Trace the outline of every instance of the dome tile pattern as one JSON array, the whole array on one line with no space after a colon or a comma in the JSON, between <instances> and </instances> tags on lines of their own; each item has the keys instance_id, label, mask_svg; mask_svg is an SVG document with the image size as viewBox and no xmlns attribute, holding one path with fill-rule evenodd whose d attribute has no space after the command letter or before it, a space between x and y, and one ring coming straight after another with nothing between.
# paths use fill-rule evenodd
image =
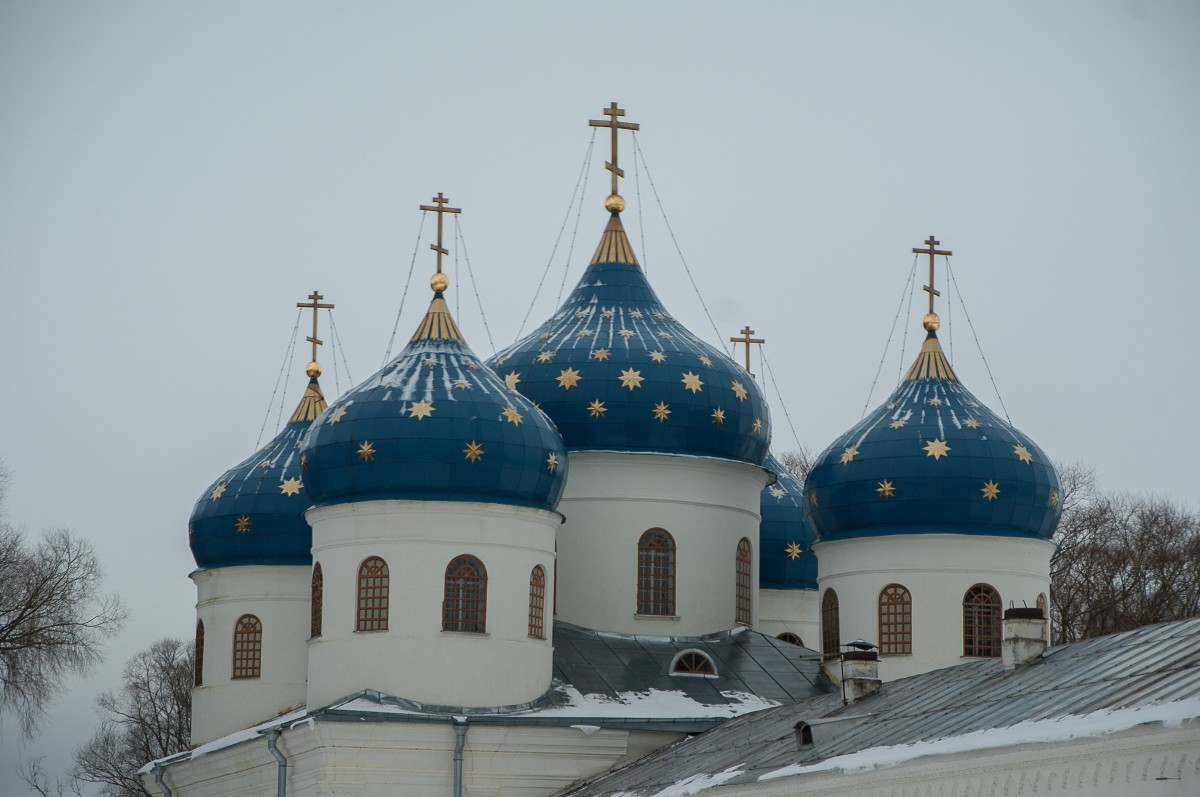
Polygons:
<instances>
[{"instance_id":1,"label":"dome tile pattern","mask_svg":"<svg viewBox=\"0 0 1200 797\"><path fill-rule=\"evenodd\" d=\"M777 476L776 482L763 489L760 501L760 589L817 589L817 560L811 549L815 536L805 510L802 485L773 454L762 466Z\"/></svg>"},{"instance_id":2,"label":"dome tile pattern","mask_svg":"<svg viewBox=\"0 0 1200 797\"><path fill-rule=\"evenodd\" d=\"M950 533L1051 538L1061 513L1061 487L1051 460L1031 439L987 408L961 383L946 360L934 331L930 331L916 362L889 399L829 446L818 458L804 486L808 512L817 535L823 540L895 534Z\"/></svg>"}]
</instances>

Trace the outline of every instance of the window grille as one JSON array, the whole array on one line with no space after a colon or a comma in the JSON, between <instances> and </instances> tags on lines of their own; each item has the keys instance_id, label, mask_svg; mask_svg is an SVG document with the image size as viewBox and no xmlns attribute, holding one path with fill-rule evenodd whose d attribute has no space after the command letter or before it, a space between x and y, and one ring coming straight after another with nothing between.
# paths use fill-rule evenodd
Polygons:
<instances>
[{"instance_id":1,"label":"window grille","mask_svg":"<svg viewBox=\"0 0 1200 797\"><path fill-rule=\"evenodd\" d=\"M840 617L838 597L834 589L827 589L822 598L821 614L822 654L827 658L833 658L838 656L840 651Z\"/></svg>"},{"instance_id":2,"label":"window grille","mask_svg":"<svg viewBox=\"0 0 1200 797\"><path fill-rule=\"evenodd\" d=\"M912 596L908 589L898 584L889 584L879 593L878 617L880 646L879 653L886 655L906 655L912 653Z\"/></svg>"},{"instance_id":3,"label":"window grille","mask_svg":"<svg viewBox=\"0 0 1200 797\"><path fill-rule=\"evenodd\" d=\"M743 538L738 542L736 561L736 599L735 622L744 625L750 625L752 611L752 551L750 542L747 538Z\"/></svg>"},{"instance_id":4,"label":"window grille","mask_svg":"<svg viewBox=\"0 0 1200 797\"><path fill-rule=\"evenodd\" d=\"M485 567L479 559L470 555L461 555L450 562L446 569L443 608L443 631L475 633L486 633L486 610L487 576Z\"/></svg>"},{"instance_id":5,"label":"window grille","mask_svg":"<svg viewBox=\"0 0 1200 797\"><path fill-rule=\"evenodd\" d=\"M388 630L389 599L389 571L386 562L378 557L370 557L363 561L358 572L358 590L356 631L377 631Z\"/></svg>"},{"instance_id":6,"label":"window grille","mask_svg":"<svg viewBox=\"0 0 1200 797\"><path fill-rule=\"evenodd\" d=\"M194 677L194 686L201 686L203 683L203 667L205 634L203 621L198 620L196 625L195 638Z\"/></svg>"},{"instance_id":7,"label":"window grille","mask_svg":"<svg viewBox=\"0 0 1200 797\"><path fill-rule=\"evenodd\" d=\"M976 584L967 591L963 600L963 655L970 657L996 657L1001 655L1001 598L994 588L985 584Z\"/></svg>"},{"instance_id":8,"label":"window grille","mask_svg":"<svg viewBox=\"0 0 1200 797\"><path fill-rule=\"evenodd\" d=\"M673 664L672 674L697 675L716 675L716 669L711 659L703 653L696 651L687 651L677 656Z\"/></svg>"},{"instance_id":9,"label":"window grille","mask_svg":"<svg viewBox=\"0 0 1200 797\"><path fill-rule=\"evenodd\" d=\"M233 679L259 678L261 674L262 640L262 623L256 616L247 614L240 617L235 624L233 651Z\"/></svg>"},{"instance_id":10,"label":"window grille","mask_svg":"<svg viewBox=\"0 0 1200 797\"><path fill-rule=\"evenodd\" d=\"M537 639L545 639L544 620L546 579L544 568L540 565L536 565L531 572L530 581L528 631L528 636Z\"/></svg>"},{"instance_id":11,"label":"window grille","mask_svg":"<svg viewBox=\"0 0 1200 797\"><path fill-rule=\"evenodd\" d=\"M675 543L673 537L665 530L656 528L646 531L638 541L637 614L672 617L675 613Z\"/></svg>"},{"instance_id":12,"label":"window grille","mask_svg":"<svg viewBox=\"0 0 1200 797\"><path fill-rule=\"evenodd\" d=\"M323 590L323 575L320 563L315 563L312 575L311 586L310 631L310 638L316 638L321 636L322 630Z\"/></svg>"}]
</instances>

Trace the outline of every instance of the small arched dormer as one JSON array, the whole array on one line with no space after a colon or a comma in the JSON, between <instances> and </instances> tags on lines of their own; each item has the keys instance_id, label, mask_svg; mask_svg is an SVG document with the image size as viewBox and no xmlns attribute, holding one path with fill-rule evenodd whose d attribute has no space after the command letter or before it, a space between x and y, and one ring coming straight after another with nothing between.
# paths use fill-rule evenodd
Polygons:
<instances>
[{"instance_id":1,"label":"small arched dormer","mask_svg":"<svg viewBox=\"0 0 1200 797\"><path fill-rule=\"evenodd\" d=\"M699 650L690 649L681 652L675 656L672 662L670 672L671 676L683 676L717 678L718 674L715 664L709 655Z\"/></svg>"}]
</instances>

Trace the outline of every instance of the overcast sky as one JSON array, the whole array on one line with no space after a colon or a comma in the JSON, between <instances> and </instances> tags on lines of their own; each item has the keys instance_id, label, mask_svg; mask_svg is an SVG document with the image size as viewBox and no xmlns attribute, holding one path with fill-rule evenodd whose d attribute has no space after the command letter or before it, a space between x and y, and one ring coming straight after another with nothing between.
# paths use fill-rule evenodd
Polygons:
<instances>
[{"instance_id":1,"label":"overcast sky","mask_svg":"<svg viewBox=\"0 0 1200 797\"><path fill-rule=\"evenodd\" d=\"M0 6L0 255L6 410L0 421L0 453L13 476L7 514L33 532L65 525L91 540L132 616L94 679L72 683L38 740L21 743L10 721L0 729L0 794L21 794L14 763L44 753L51 771L68 767L71 748L92 732L95 693L118 685L122 662L157 638L192 635L194 592L185 524L195 498L220 474L279 428L270 401L297 319L295 303L317 288L332 302L345 357L323 350L329 399L382 364L422 222L418 206L443 190L455 205L485 314L481 317L459 246L449 301L478 355L513 341L549 262L549 273L525 331L553 313L560 284L576 282L605 224L607 137L597 137L571 258L577 208L566 214L600 111L615 99L641 127L639 177L628 136L621 151L628 232L666 306L697 333L719 343L672 242L645 168L722 339L748 324L767 340L776 451L795 447L784 406L801 442L818 451L861 417L898 311L901 316L870 405L881 402L919 346L923 292L910 304L905 288L916 247L932 232L947 249L965 305L942 301L943 339L966 386L1000 412L976 336L1012 421L1057 459L1093 464L1105 489L1158 493L1194 507L1200 425L1196 347L1200 334L1200 5L1193 2L813 3L47 3L10 1ZM399 328L404 342L429 301L429 221ZM306 352L288 363L285 411L300 399Z\"/></svg>"}]
</instances>

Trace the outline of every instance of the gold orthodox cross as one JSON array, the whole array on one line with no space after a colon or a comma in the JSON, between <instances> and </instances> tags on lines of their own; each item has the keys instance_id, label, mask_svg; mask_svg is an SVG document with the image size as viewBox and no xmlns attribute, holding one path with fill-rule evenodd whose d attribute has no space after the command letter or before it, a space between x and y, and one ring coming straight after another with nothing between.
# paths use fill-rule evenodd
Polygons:
<instances>
[{"instance_id":1,"label":"gold orthodox cross","mask_svg":"<svg viewBox=\"0 0 1200 797\"><path fill-rule=\"evenodd\" d=\"M928 254L929 258L929 284L922 288L929 293L929 314L934 313L934 296L940 296L940 292L934 289L934 259L936 255L951 256L952 252L948 250L940 250L935 248L941 243L932 235L924 242L928 248L912 248L913 254Z\"/></svg>"},{"instance_id":2,"label":"gold orthodox cross","mask_svg":"<svg viewBox=\"0 0 1200 797\"><path fill-rule=\"evenodd\" d=\"M460 208L447 207L448 199L443 196L441 191L437 196L430 199L435 205L422 205L418 208L424 211L432 211L438 213L437 236L437 244L431 244L430 248L437 253L437 273L442 274L442 256L449 253L443 246L443 214L447 213L458 214L462 212Z\"/></svg>"},{"instance_id":3,"label":"gold orthodox cross","mask_svg":"<svg viewBox=\"0 0 1200 797\"><path fill-rule=\"evenodd\" d=\"M750 348L751 344L761 344L766 343L764 339L755 338L751 337L756 333L746 325L741 331L742 337L729 338L731 342L744 344L745 348L745 369L747 373L753 375L750 371Z\"/></svg>"},{"instance_id":4,"label":"gold orthodox cross","mask_svg":"<svg viewBox=\"0 0 1200 797\"><path fill-rule=\"evenodd\" d=\"M589 120L589 126L596 127L607 127L611 129L611 146L612 158L611 162L606 162L606 167L611 173L611 194L618 195L618 178L624 176L624 171L618 167L618 129L635 131L640 129L640 124L618 121L618 117L626 115L624 109L620 109L615 102L601 112L610 118L606 120Z\"/></svg>"},{"instance_id":5,"label":"gold orthodox cross","mask_svg":"<svg viewBox=\"0 0 1200 797\"><path fill-rule=\"evenodd\" d=\"M325 297L315 290L308 298L312 301L305 303L297 303L297 308L308 308L312 310L313 315L312 319L313 327L312 335L305 339L312 344L312 352L311 361L316 363L317 357L316 347L324 342L317 338L318 326L318 309L332 309L336 306L331 303L326 304L321 302Z\"/></svg>"}]
</instances>

